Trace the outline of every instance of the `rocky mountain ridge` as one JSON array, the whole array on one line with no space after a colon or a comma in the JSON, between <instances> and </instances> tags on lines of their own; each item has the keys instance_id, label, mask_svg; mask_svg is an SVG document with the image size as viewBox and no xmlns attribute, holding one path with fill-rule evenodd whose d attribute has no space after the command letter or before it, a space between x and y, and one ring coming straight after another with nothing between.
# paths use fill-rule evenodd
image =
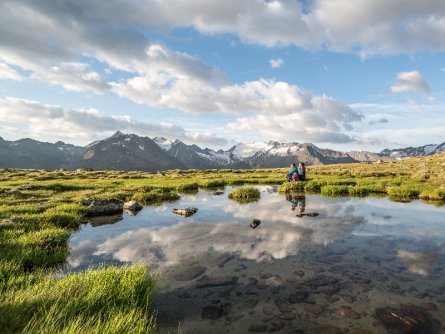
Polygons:
<instances>
[{"instance_id":1,"label":"rocky mountain ridge","mask_svg":"<svg viewBox=\"0 0 445 334\"><path fill-rule=\"evenodd\" d=\"M159 137L150 138L131 134L124 134L118 131L111 137L94 142L84 147L58 142L53 144L36 141L28 138L15 141L6 141L0 137L0 168L73 169L80 168L153 171L172 169L250 168L266 168L287 167L293 162L304 162L308 165L365 162L406 157L418 155L429 155L445 151L445 143L438 145L428 145L416 148L407 148L395 150L384 150L379 153L364 151L341 152L333 150L320 148L310 143L282 143L275 141L247 143L240 143L227 150L214 150L184 143L179 140L172 140Z\"/></svg>"}]
</instances>

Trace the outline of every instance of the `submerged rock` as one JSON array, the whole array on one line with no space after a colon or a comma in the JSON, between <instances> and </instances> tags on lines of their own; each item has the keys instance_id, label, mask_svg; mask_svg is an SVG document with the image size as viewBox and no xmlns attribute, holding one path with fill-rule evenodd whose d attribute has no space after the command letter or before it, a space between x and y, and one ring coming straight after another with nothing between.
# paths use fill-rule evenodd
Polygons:
<instances>
[{"instance_id":1,"label":"submerged rock","mask_svg":"<svg viewBox=\"0 0 445 334\"><path fill-rule=\"evenodd\" d=\"M174 276L174 278L178 281L187 281L192 280L201 275L207 270L207 268L203 266L199 265L191 267L190 267L186 269L180 273Z\"/></svg>"},{"instance_id":2,"label":"submerged rock","mask_svg":"<svg viewBox=\"0 0 445 334\"><path fill-rule=\"evenodd\" d=\"M313 277L304 281L303 284L308 285L313 289L317 289L317 288L337 283L338 281L336 278L324 275L317 275Z\"/></svg>"},{"instance_id":3,"label":"submerged rock","mask_svg":"<svg viewBox=\"0 0 445 334\"><path fill-rule=\"evenodd\" d=\"M253 324L249 327L248 331L251 332L266 332L268 328L266 325L258 324Z\"/></svg>"},{"instance_id":4,"label":"submerged rock","mask_svg":"<svg viewBox=\"0 0 445 334\"><path fill-rule=\"evenodd\" d=\"M143 206L136 201L135 200L131 200L133 201L125 202L123 208L126 210L134 211L138 211L142 210Z\"/></svg>"},{"instance_id":5,"label":"submerged rock","mask_svg":"<svg viewBox=\"0 0 445 334\"><path fill-rule=\"evenodd\" d=\"M202 309L201 317L204 319L216 320L220 318L221 317L223 313L223 309L222 308L218 306L210 305L211 306L207 306Z\"/></svg>"},{"instance_id":6,"label":"submerged rock","mask_svg":"<svg viewBox=\"0 0 445 334\"><path fill-rule=\"evenodd\" d=\"M316 304L308 304L304 306L305 311L306 311L313 314L317 315L323 312L324 311L324 307L322 305Z\"/></svg>"},{"instance_id":7,"label":"submerged rock","mask_svg":"<svg viewBox=\"0 0 445 334\"><path fill-rule=\"evenodd\" d=\"M401 304L398 308L392 307L384 307L375 309L376 316L390 333L400 333L407 334L416 333L420 334L429 333L430 327L430 323L427 317L420 307L408 304Z\"/></svg>"},{"instance_id":8,"label":"submerged rock","mask_svg":"<svg viewBox=\"0 0 445 334\"><path fill-rule=\"evenodd\" d=\"M197 208L187 207L188 208L180 209L175 208L171 211L176 214L180 216L187 217L188 217L196 213L198 210Z\"/></svg>"},{"instance_id":9,"label":"submerged rock","mask_svg":"<svg viewBox=\"0 0 445 334\"><path fill-rule=\"evenodd\" d=\"M289 303L293 304L300 303L306 300L308 296L308 293L305 291L298 291L295 293L290 295L288 299Z\"/></svg>"},{"instance_id":10,"label":"submerged rock","mask_svg":"<svg viewBox=\"0 0 445 334\"><path fill-rule=\"evenodd\" d=\"M356 312L351 309L351 308L344 306L343 306L339 308L334 312L338 315L346 318L353 319L355 320L360 318L360 315Z\"/></svg>"},{"instance_id":11,"label":"submerged rock","mask_svg":"<svg viewBox=\"0 0 445 334\"><path fill-rule=\"evenodd\" d=\"M80 204L88 208L88 212L87 215L91 216L110 215L123 212L123 208L124 202L119 199L107 199L94 198L90 199L81 200Z\"/></svg>"},{"instance_id":12,"label":"submerged rock","mask_svg":"<svg viewBox=\"0 0 445 334\"><path fill-rule=\"evenodd\" d=\"M256 284L257 288L260 289L265 289L271 287L278 287L283 285L284 281L282 277L278 275L270 275L264 274L266 275L262 275Z\"/></svg>"},{"instance_id":13,"label":"submerged rock","mask_svg":"<svg viewBox=\"0 0 445 334\"><path fill-rule=\"evenodd\" d=\"M254 220L250 223L250 227L252 228L255 228L261 224L261 220L257 219L252 219Z\"/></svg>"},{"instance_id":14,"label":"submerged rock","mask_svg":"<svg viewBox=\"0 0 445 334\"><path fill-rule=\"evenodd\" d=\"M344 332L339 328L334 326L328 325L323 325L325 326L316 327L308 329L303 332L306 334L341 334Z\"/></svg>"},{"instance_id":15,"label":"submerged rock","mask_svg":"<svg viewBox=\"0 0 445 334\"><path fill-rule=\"evenodd\" d=\"M199 288L203 288L221 286L234 285L238 282L238 277L234 276L225 276L209 277L206 275L199 280L199 282L196 287Z\"/></svg>"}]
</instances>

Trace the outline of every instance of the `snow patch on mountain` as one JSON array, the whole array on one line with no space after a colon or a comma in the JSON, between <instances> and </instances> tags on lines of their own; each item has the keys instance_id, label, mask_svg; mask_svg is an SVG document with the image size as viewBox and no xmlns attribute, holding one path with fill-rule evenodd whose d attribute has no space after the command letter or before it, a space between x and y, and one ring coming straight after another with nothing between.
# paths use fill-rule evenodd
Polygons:
<instances>
[{"instance_id":1,"label":"snow patch on mountain","mask_svg":"<svg viewBox=\"0 0 445 334\"><path fill-rule=\"evenodd\" d=\"M160 148L166 151L170 150L171 147L174 142L173 140L167 139L163 137L156 137L152 139Z\"/></svg>"},{"instance_id":2,"label":"snow patch on mountain","mask_svg":"<svg viewBox=\"0 0 445 334\"><path fill-rule=\"evenodd\" d=\"M268 146L268 144L264 142L251 142L253 143L248 143L246 144L240 143L234 146L231 150L234 157L240 160L242 160L251 157Z\"/></svg>"},{"instance_id":3,"label":"snow patch on mountain","mask_svg":"<svg viewBox=\"0 0 445 334\"><path fill-rule=\"evenodd\" d=\"M210 161L217 163L221 165L227 165L231 164L235 162L232 158L231 154L229 152L221 151L216 152L212 150L208 150L205 152L196 152L199 156Z\"/></svg>"}]
</instances>

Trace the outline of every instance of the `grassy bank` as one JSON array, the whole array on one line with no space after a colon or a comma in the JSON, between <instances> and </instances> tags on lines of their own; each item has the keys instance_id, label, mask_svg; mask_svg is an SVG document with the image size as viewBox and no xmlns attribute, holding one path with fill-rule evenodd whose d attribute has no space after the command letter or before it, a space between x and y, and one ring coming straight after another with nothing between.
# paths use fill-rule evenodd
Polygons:
<instances>
[{"instance_id":1,"label":"grassy bank","mask_svg":"<svg viewBox=\"0 0 445 334\"><path fill-rule=\"evenodd\" d=\"M54 274L57 266L65 261L68 254L67 238L84 222L85 209L78 204L80 200L91 197L133 199L149 204L154 204L167 200L177 200L183 193L203 189L209 191L228 185L281 184L279 191L285 193L300 192L321 193L327 196L364 196L376 193L400 200L409 200L417 198L439 202L445 200L445 154L384 163L320 166L308 167L306 182L284 182L286 169L238 170L175 170L159 173L104 171L90 171L80 172L66 171L0 170L0 328L7 333L25 332L29 333L42 332L44 327L46 333L72 332L91 333L147 333L154 332L154 319L147 311L154 285L154 279L140 266L121 268L107 268L59 277ZM253 191L244 191L251 197Z\"/></svg>"}]
</instances>

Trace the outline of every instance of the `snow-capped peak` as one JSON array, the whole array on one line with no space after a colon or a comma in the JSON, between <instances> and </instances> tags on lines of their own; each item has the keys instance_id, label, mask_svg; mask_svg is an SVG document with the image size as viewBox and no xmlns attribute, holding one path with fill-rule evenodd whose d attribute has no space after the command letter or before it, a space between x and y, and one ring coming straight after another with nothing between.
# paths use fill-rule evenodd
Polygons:
<instances>
[{"instance_id":1,"label":"snow-capped peak","mask_svg":"<svg viewBox=\"0 0 445 334\"><path fill-rule=\"evenodd\" d=\"M241 160L247 158L251 157L256 154L256 153L265 149L268 145L268 143L262 142L251 142L253 143L248 143L246 144L240 143L234 146L232 150L232 153L234 157Z\"/></svg>"},{"instance_id":2,"label":"snow-capped peak","mask_svg":"<svg viewBox=\"0 0 445 334\"><path fill-rule=\"evenodd\" d=\"M173 140L167 139L163 137L156 137L152 139L160 148L166 151L170 150L171 147L174 142Z\"/></svg>"}]
</instances>

